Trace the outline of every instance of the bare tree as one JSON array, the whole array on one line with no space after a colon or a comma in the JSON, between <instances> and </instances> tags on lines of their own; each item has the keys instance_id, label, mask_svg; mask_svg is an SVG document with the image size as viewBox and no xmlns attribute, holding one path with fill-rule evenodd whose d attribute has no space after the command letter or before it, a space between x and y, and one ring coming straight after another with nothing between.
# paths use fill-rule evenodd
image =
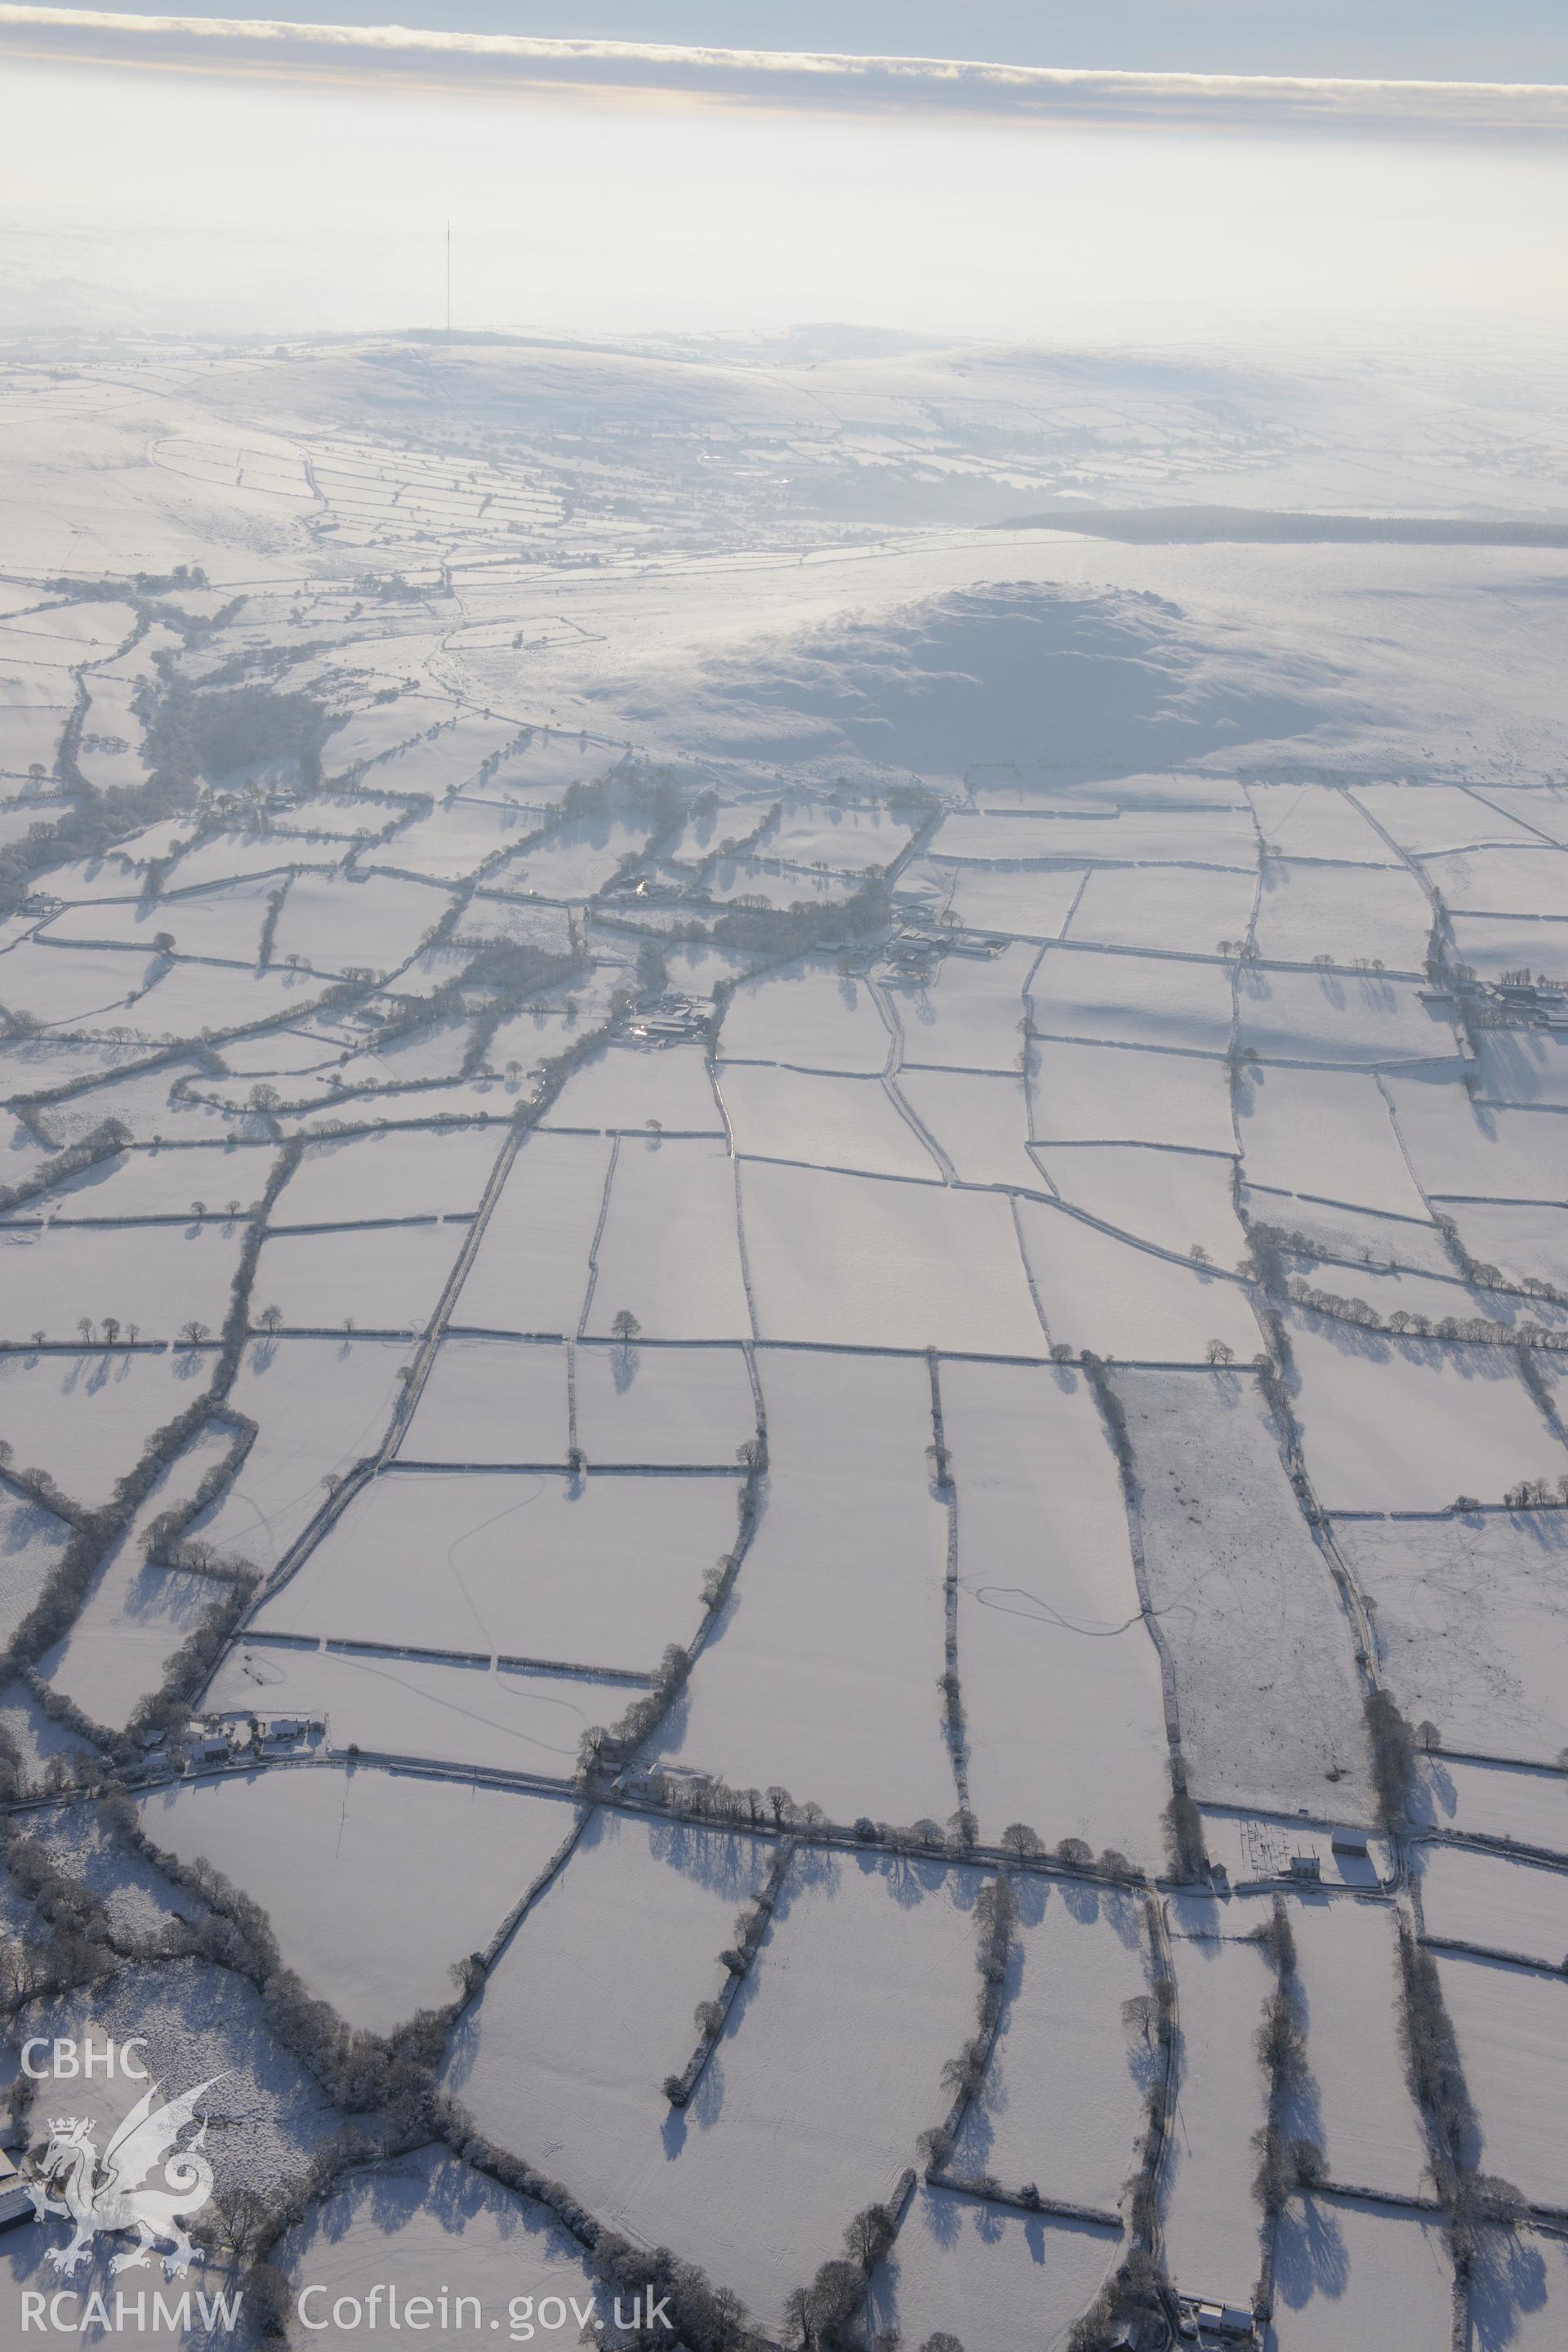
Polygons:
<instances>
[{"instance_id":1,"label":"bare tree","mask_svg":"<svg viewBox=\"0 0 1568 2352\"><path fill-rule=\"evenodd\" d=\"M891 2247L896 2232L897 2223L892 2210L884 2203L873 2203L856 2215L844 2231L846 2252L868 2273Z\"/></svg>"}]
</instances>

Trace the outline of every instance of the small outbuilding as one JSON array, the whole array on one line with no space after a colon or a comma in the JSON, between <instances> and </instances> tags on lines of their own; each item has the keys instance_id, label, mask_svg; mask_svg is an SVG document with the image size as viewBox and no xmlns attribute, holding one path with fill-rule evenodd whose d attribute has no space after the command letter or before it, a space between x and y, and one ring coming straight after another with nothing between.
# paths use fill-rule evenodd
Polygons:
<instances>
[{"instance_id":1,"label":"small outbuilding","mask_svg":"<svg viewBox=\"0 0 1568 2352\"><path fill-rule=\"evenodd\" d=\"M0 2149L0 2231L35 2218L35 2210L31 2196L11 2156Z\"/></svg>"}]
</instances>

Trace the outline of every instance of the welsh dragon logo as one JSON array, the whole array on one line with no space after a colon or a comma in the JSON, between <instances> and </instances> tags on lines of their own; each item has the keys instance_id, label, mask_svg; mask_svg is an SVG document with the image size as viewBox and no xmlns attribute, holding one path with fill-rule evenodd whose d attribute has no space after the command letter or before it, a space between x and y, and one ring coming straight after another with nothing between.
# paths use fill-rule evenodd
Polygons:
<instances>
[{"instance_id":1,"label":"welsh dragon logo","mask_svg":"<svg viewBox=\"0 0 1568 2352\"><path fill-rule=\"evenodd\" d=\"M206 2130L205 2116L190 2143L179 2148L179 2135L194 2121L198 2104L221 2075L158 2107L155 2083L113 2132L100 2163L89 2117L52 2118L42 2154L29 2159L27 2186L37 2218L59 2216L74 2225L69 2244L47 2257L56 2269L70 2275L88 2255L94 2237L135 2230L139 2242L110 2260L111 2272L146 2265L156 2242L166 2241L171 2251L163 2258L165 2276L180 2275L203 2256L181 2225L180 2216L199 2211L214 2190L214 2170L202 2150Z\"/></svg>"}]
</instances>

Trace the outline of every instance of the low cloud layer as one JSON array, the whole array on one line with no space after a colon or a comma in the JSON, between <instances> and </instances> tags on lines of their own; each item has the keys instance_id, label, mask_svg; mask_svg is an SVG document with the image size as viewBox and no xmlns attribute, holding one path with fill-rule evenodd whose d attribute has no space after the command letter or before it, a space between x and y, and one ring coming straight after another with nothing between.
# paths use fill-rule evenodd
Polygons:
<instances>
[{"instance_id":1,"label":"low cloud layer","mask_svg":"<svg viewBox=\"0 0 1568 2352\"><path fill-rule=\"evenodd\" d=\"M132 16L93 11L0 5L0 52L16 57L331 81L391 79L400 83L521 91L554 89L819 112L905 113L923 110L1038 122L1192 124L1257 131L1276 126L1332 131L1489 136L1568 133L1568 87L1545 85L1371 80L1066 70L980 63L500 37L379 26L291 25L265 20Z\"/></svg>"}]
</instances>

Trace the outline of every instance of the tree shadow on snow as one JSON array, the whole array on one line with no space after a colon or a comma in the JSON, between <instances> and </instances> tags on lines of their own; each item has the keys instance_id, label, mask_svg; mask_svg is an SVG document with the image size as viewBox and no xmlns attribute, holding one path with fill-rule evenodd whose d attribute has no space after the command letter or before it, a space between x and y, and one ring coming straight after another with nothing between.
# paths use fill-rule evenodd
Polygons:
<instances>
[{"instance_id":1,"label":"tree shadow on snow","mask_svg":"<svg viewBox=\"0 0 1568 2352\"><path fill-rule=\"evenodd\" d=\"M1290 2204L1279 2219L1275 2244L1274 2281L1277 2298L1291 2309L1301 2309L1317 2294L1334 2300L1343 2295L1349 2284L1350 2265L1343 2232L1331 2208L1310 2197Z\"/></svg>"},{"instance_id":2,"label":"tree shadow on snow","mask_svg":"<svg viewBox=\"0 0 1568 2352\"><path fill-rule=\"evenodd\" d=\"M1510 2231L1490 2232L1477 2254L1471 2272L1469 2311L1472 2352L1500 2352L1516 2338L1521 2315L1542 2310L1548 2299L1544 2261L1537 2246Z\"/></svg>"}]
</instances>

